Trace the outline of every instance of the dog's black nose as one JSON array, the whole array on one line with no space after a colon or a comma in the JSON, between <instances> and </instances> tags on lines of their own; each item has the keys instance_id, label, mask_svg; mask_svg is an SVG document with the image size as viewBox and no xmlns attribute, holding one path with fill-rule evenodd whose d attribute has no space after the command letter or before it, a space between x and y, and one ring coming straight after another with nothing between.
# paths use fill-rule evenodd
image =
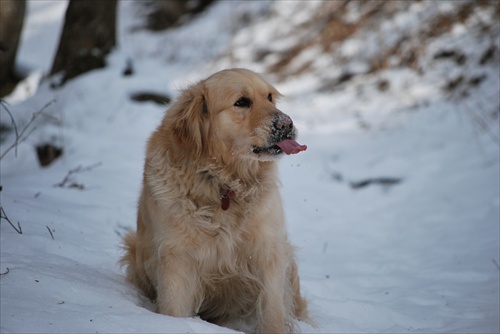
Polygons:
<instances>
[{"instance_id":1,"label":"dog's black nose","mask_svg":"<svg viewBox=\"0 0 500 334\"><path fill-rule=\"evenodd\" d=\"M286 131L291 131L293 128L293 122L290 117L284 114L279 114L275 119L273 125L276 130L283 131L288 132Z\"/></svg>"},{"instance_id":2,"label":"dog's black nose","mask_svg":"<svg viewBox=\"0 0 500 334\"><path fill-rule=\"evenodd\" d=\"M294 127L292 119L285 114L281 113L275 116L273 120L273 131L272 129L273 136L276 140L278 142L285 139L292 139L295 135Z\"/></svg>"}]
</instances>

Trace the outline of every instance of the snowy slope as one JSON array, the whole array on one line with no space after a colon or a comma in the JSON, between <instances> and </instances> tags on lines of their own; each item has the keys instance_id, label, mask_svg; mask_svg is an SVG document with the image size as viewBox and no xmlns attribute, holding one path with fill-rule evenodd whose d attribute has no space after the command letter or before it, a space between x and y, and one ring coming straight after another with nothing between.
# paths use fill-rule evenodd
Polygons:
<instances>
[{"instance_id":1,"label":"snowy slope","mask_svg":"<svg viewBox=\"0 0 500 334\"><path fill-rule=\"evenodd\" d=\"M376 72L367 71L367 59L359 57L360 45L371 45L373 54L379 53L369 30L360 30L338 46L338 53L332 56L315 47L305 49L280 73L268 73L285 97L278 105L299 126L300 142L309 146L306 152L281 160L282 191L291 239L298 248L301 283L319 328L299 324L304 332L343 333L375 332L498 333L500 328L499 118L499 35L484 35L472 28L478 22L494 22L494 15L480 7L472 17L438 38L429 39L419 58L423 72L395 65ZM280 52L312 36L302 29L321 2L218 2L188 24L160 34L130 28L138 26L137 6L126 0L119 5L120 45L109 58L109 67L86 74L53 91L48 80L37 87L35 75L25 87L6 99L20 129L48 102L55 100L35 122L37 129L22 143L1 160L1 205L11 222L22 227L20 235L2 218L1 223L0 332L115 332L223 333L231 331L197 319L179 319L153 313L152 306L124 281L123 272L118 265L120 234L135 225L135 207L141 178L145 141L160 120L166 107L150 103L132 102L129 97L133 92L149 90L175 96L179 89L224 67L241 66L265 72L274 65ZM61 1L29 2L28 33L24 34L19 65L47 72L57 42L53 35L60 29L64 7ZM412 30L440 11L454 11L454 2L441 2L440 7L424 2L385 20L376 34L384 37L386 47L401 34ZM49 167L40 168L32 147L41 142L54 142L64 147L64 155ZM450 58L434 56L443 50L453 50L467 56L465 66ZM332 85L346 69L357 75L341 85ZM136 74L124 78L121 73L130 59ZM493 45L496 51L488 62L480 64L485 51ZM458 90L442 89L462 75ZM255 55L267 47L272 50L260 62ZM14 141L13 133L1 146L2 153ZM5 111L1 110L1 123L8 123ZM33 50L43 50L39 57L33 57ZM59 186L71 170L68 183ZM294 71L309 63L306 71Z\"/></svg>"}]
</instances>

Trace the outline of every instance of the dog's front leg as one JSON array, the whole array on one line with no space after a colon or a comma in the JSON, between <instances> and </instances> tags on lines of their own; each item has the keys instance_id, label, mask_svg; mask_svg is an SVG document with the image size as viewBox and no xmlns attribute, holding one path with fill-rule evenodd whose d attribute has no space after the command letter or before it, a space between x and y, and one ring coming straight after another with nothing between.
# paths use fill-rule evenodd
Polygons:
<instances>
[{"instance_id":1,"label":"dog's front leg","mask_svg":"<svg viewBox=\"0 0 500 334\"><path fill-rule=\"evenodd\" d=\"M196 292L198 289L198 276L194 266L189 259L170 255L163 256L159 264L157 286L157 300L159 313L177 317L190 317L195 315L196 299Z\"/></svg>"},{"instance_id":2,"label":"dog's front leg","mask_svg":"<svg viewBox=\"0 0 500 334\"><path fill-rule=\"evenodd\" d=\"M268 270L264 271L263 276L263 282L264 288L260 300L260 316L261 322L257 324L256 333L286 333L290 332L290 328L286 328L285 320L286 320L284 300L285 280L285 272L284 265L279 257L276 257L273 262L267 265Z\"/></svg>"}]
</instances>

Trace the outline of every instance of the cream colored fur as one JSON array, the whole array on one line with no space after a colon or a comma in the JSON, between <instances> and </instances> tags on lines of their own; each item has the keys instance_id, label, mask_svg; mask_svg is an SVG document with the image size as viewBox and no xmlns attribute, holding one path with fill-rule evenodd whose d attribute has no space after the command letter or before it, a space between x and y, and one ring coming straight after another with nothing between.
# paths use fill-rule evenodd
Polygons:
<instances>
[{"instance_id":1,"label":"cream colored fur","mask_svg":"<svg viewBox=\"0 0 500 334\"><path fill-rule=\"evenodd\" d=\"M138 206L137 231L124 236L125 254L121 262L127 267L127 278L157 303L159 313L177 317L198 316L214 323L257 333L277 333L294 332L296 319L309 321L306 302L301 296L294 250L288 241L282 205L278 189L277 162L275 157L252 153L252 147L265 145L269 140L273 117L283 114L275 107L275 101L280 95L277 90L252 71L233 69L219 72L185 90L167 112L161 124L150 138L147 147L142 190ZM221 208L221 189L229 189L234 195L227 210ZM250 98L253 104L247 108L236 107L235 103L242 95Z\"/></svg>"}]
</instances>

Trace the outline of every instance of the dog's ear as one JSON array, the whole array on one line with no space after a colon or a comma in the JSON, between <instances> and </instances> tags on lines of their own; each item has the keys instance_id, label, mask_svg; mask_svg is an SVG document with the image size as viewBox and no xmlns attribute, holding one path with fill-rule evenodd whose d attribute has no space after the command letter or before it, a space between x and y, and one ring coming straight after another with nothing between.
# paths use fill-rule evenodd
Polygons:
<instances>
[{"instance_id":1,"label":"dog's ear","mask_svg":"<svg viewBox=\"0 0 500 334\"><path fill-rule=\"evenodd\" d=\"M184 89L178 99L166 114L170 121L171 128L178 144L185 150L191 152L196 157L202 156L206 151L208 132L209 128L208 113L205 96L205 84L201 82Z\"/></svg>"}]
</instances>

